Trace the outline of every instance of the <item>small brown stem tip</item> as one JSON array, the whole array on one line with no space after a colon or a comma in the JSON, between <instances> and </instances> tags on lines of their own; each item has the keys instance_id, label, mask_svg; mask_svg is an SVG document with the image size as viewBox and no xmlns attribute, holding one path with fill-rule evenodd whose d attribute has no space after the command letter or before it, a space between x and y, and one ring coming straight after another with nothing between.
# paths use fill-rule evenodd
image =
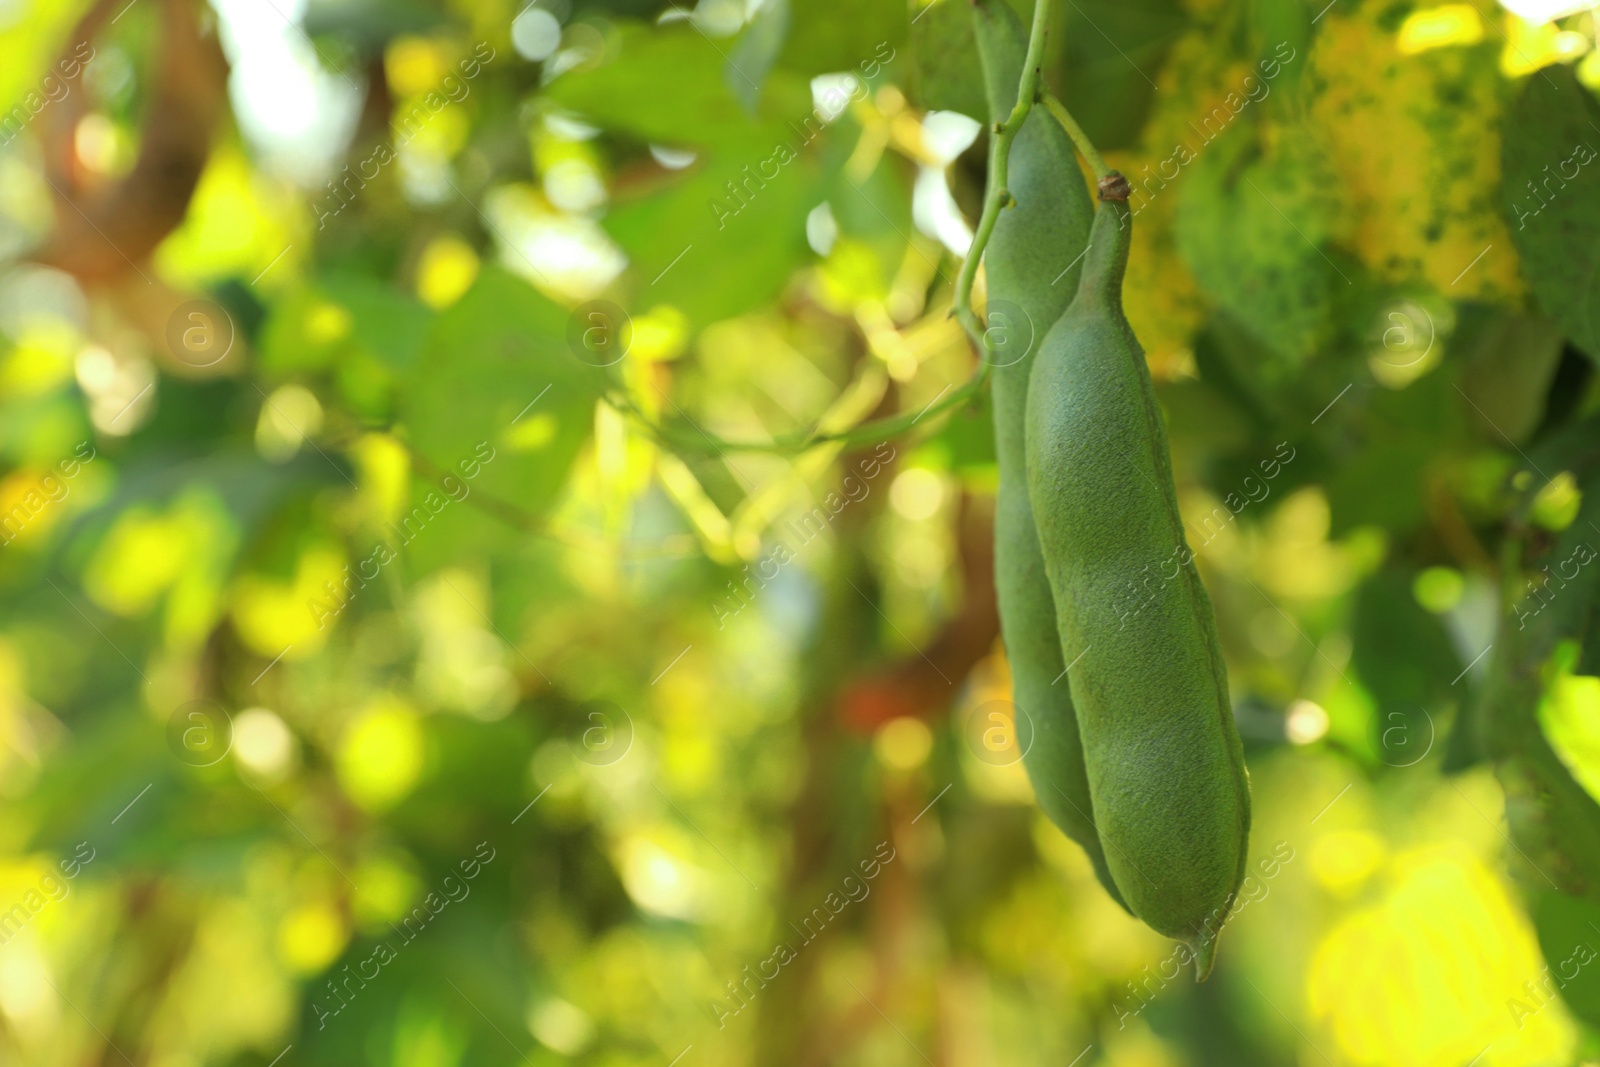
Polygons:
<instances>
[{"instance_id":1,"label":"small brown stem tip","mask_svg":"<svg viewBox=\"0 0 1600 1067\"><path fill-rule=\"evenodd\" d=\"M1113 170L1098 180L1098 196L1101 201L1127 201L1131 193L1130 185L1124 176L1119 172Z\"/></svg>"}]
</instances>

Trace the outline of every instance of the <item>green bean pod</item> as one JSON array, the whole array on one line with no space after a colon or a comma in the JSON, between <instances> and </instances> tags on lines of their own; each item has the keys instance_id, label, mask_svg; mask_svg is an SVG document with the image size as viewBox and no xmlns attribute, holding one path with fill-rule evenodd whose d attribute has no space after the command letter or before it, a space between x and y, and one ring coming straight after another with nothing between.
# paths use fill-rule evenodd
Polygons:
<instances>
[{"instance_id":1,"label":"green bean pod","mask_svg":"<svg viewBox=\"0 0 1600 1067\"><path fill-rule=\"evenodd\" d=\"M1121 903L1096 831L1076 719L1064 673L1056 616L1027 491L1024 434L1028 379L1039 340L1067 307L1075 288L1094 208L1065 133L1040 109L1028 116L1010 148L1008 186L1014 203L1000 213L985 254L990 340L993 345L992 395L999 477L995 523L995 574L1002 634L1011 670L1020 738L1028 745L1023 758L1043 812L1086 851L1103 886ZM1016 14L1004 0L979 0L974 5L974 22L992 122L1003 122L1014 108L1028 43ZM998 137L991 135L991 176Z\"/></svg>"},{"instance_id":2,"label":"green bean pod","mask_svg":"<svg viewBox=\"0 0 1600 1067\"><path fill-rule=\"evenodd\" d=\"M1201 980L1210 972L1218 934L1243 879L1250 815L1248 781L1211 607L1187 546L1177 505L1166 434L1141 348L1123 314L1121 296L1131 232L1126 180L1114 173L1103 180L1079 288L1071 305L1043 340L1032 371L1027 408L1027 476L1062 640L1098 827L1112 875L1131 911L1155 930L1187 943Z\"/></svg>"}]
</instances>

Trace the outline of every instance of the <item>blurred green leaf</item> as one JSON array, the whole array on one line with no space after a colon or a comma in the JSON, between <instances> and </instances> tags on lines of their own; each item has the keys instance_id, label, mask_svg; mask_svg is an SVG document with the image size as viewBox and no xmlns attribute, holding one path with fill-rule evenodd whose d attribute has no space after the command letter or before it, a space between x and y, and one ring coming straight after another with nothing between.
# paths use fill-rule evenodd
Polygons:
<instances>
[{"instance_id":1,"label":"blurred green leaf","mask_svg":"<svg viewBox=\"0 0 1600 1067\"><path fill-rule=\"evenodd\" d=\"M1540 316L1513 315L1481 307L1469 311L1472 317L1459 324L1452 342L1452 354L1465 360L1460 385L1470 403L1468 418L1481 439L1496 444L1526 442L1545 415L1547 395L1559 364L1563 341L1561 330L1553 320Z\"/></svg>"},{"instance_id":2,"label":"blurred green leaf","mask_svg":"<svg viewBox=\"0 0 1600 1067\"><path fill-rule=\"evenodd\" d=\"M1549 982L1537 981L1533 983L1538 996L1547 997L1552 986L1575 1015L1589 1026L1600 1028L1600 902L1549 892L1541 892L1536 896L1533 916L1541 949L1547 962ZM1542 1003L1535 1001L1524 1006L1531 1008L1542 1007Z\"/></svg>"},{"instance_id":3,"label":"blurred green leaf","mask_svg":"<svg viewBox=\"0 0 1600 1067\"><path fill-rule=\"evenodd\" d=\"M1229 132L1193 162L1179 203L1176 233L1179 249L1204 290L1281 356L1295 364L1303 362L1329 333L1333 304L1332 287L1351 284L1324 248L1334 223L1330 206L1331 179L1308 142L1281 146L1272 155L1256 156L1248 128Z\"/></svg>"},{"instance_id":4,"label":"blurred green leaf","mask_svg":"<svg viewBox=\"0 0 1600 1067\"><path fill-rule=\"evenodd\" d=\"M1516 104L1507 114L1503 136L1503 193L1506 216L1528 280L1541 307L1560 323L1570 338L1592 358L1600 362L1600 164L1600 108L1591 92L1578 83L1570 67L1554 63L1527 80Z\"/></svg>"},{"instance_id":5,"label":"blurred green leaf","mask_svg":"<svg viewBox=\"0 0 1600 1067\"><path fill-rule=\"evenodd\" d=\"M806 250L805 215L822 199L818 163L805 152L806 134L789 128L768 138L748 139L721 147L717 154L670 185L616 206L604 221L607 230L637 266L635 304L642 311L663 303L674 305L698 325L744 313L775 297Z\"/></svg>"},{"instance_id":6,"label":"blurred green leaf","mask_svg":"<svg viewBox=\"0 0 1600 1067\"><path fill-rule=\"evenodd\" d=\"M1351 665L1377 704L1373 748L1378 758L1392 767L1412 766L1432 748L1444 724L1441 712L1451 697L1451 681L1459 676L1462 666L1439 619L1419 606L1412 592L1413 574L1386 570L1370 578L1357 590L1351 632L1352 644Z\"/></svg>"},{"instance_id":7,"label":"blurred green leaf","mask_svg":"<svg viewBox=\"0 0 1600 1067\"><path fill-rule=\"evenodd\" d=\"M727 50L691 26L682 22L655 27L626 22L617 28L617 45L607 61L563 73L546 88L545 97L606 128L669 146L727 145L731 141L747 140L759 131L770 134L781 128L783 120L798 118L811 110L811 94L804 80L781 70L772 72L761 85L759 121L746 110L729 79Z\"/></svg>"},{"instance_id":8,"label":"blurred green leaf","mask_svg":"<svg viewBox=\"0 0 1600 1067\"><path fill-rule=\"evenodd\" d=\"M1537 710L1558 644L1592 637L1585 632L1600 585L1600 566L1580 565L1575 576L1537 611L1508 610L1496 642L1488 683L1475 714L1483 748L1496 762L1496 771L1506 791L1506 816L1526 869L1525 881L1540 889L1547 887L1600 902L1600 805L1578 782L1542 732ZM1569 559L1580 545L1596 543L1593 524L1600 522L1600 450L1593 417L1540 444L1527 459L1528 464L1551 463L1564 452L1577 474L1583 500L1576 520L1551 542L1538 545L1521 567L1531 575L1544 563Z\"/></svg>"},{"instance_id":9,"label":"blurred green leaf","mask_svg":"<svg viewBox=\"0 0 1600 1067\"><path fill-rule=\"evenodd\" d=\"M780 67L808 78L827 73L846 71L869 78L875 77L882 66L897 58L907 41L909 15L904 0L809 0L798 7L779 61ZM943 6L964 7L946 2Z\"/></svg>"},{"instance_id":10,"label":"blurred green leaf","mask_svg":"<svg viewBox=\"0 0 1600 1067\"><path fill-rule=\"evenodd\" d=\"M908 243L914 230L910 192L912 168L898 157L885 154L871 173L858 182L846 168L834 171L828 186L828 201L842 242L833 249L830 257L838 270L845 272L861 295L885 298L908 253ZM919 249L911 254L923 256L929 268L935 268L941 253ZM848 257L852 260L847 264L840 261Z\"/></svg>"},{"instance_id":11,"label":"blurred green leaf","mask_svg":"<svg viewBox=\"0 0 1600 1067\"><path fill-rule=\"evenodd\" d=\"M286 376L321 370L346 360L371 359L390 375L407 373L414 366L432 313L413 298L375 279L349 274L324 277L276 303L263 327L259 345L260 365L268 374Z\"/></svg>"},{"instance_id":12,"label":"blurred green leaf","mask_svg":"<svg viewBox=\"0 0 1600 1067\"><path fill-rule=\"evenodd\" d=\"M429 466L417 472L426 485L411 502L413 514L421 507L427 529L415 541L424 570L476 544L504 538L505 528L451 496L446 477L534 518L543 514L564 484L570 465L591 433L597 371L581 362L567 345L568 313L509 272L486 266L469 292L435 320L425 342L417 372L406 386L402 407L414 448ZM428 497L449 502L428 515Z\"/></svg>"},{"instance_id":13,"label":"blurred green leaf","mask_svg":"<svg viewBox=\"0 0 1600 1067\"><path fill-rule=\"evenodd\" d=\"M948 416L939 431L920 447L940 454L944 466L951 470L975 478L980 484L997 477L991 395L986 389L970 404L961 406Z\"/></svg>"},{"instance_id":14,"label":"blurred green leaf","mask_svg":"<svg viewBox=\"0 0 1600 1067\"><path fill-rule=\"evenodd\" d=\"M1067 0L1058 39L1063 40L1061 65L1064 70L1063 101L1100 151L1129 148L1138 144L1141 131L1150 112L1162 66L1171 47L1188 26L1188 16L1179 0Z\"/></svg>"},{"instance_id":15,"label":"blurred green leaf","mask_svg":"<svg viewBox=\"0 0 1600 1067\"><path fill-rule=\"evenodd\" d=\"M1338 457L1325 483L1333 515L1332 534L1339 537L1362 525L1375 525L1395 532L1412 530L1425 517L1426 472L1441 450L1441 442L1460 437L1463 417L1461 400L1445 374L1435 372L1398 391L1369 386L1366 396L1344 396L1339 403L1364 412L1364 434L1361 448L1353 454Z\"/></svg>"},{"instance_id":16,"label":"blurred green leaf","mask_svg":"<svg viewBox=\"0 0 1600 1067\"><path fill-rule=\"evenodd\" d=\"M910 47L912 54L910 85L912 99L926 110L951 110L982 120L988 113L981 65L973 32L971 11L968 4L942 0L921 11L910 27Z\"/></svg>"},{"instance_id":17,"label":"blurred green leaf","mask_svg":"<svg viewBox=\"0 0 1600 1067\"><path fill-rule=\"evenodd\" d=\"M730 88L752 116L756 114L762 84L777 60L790 28L789 0L769 0L755 14L725 62L725 78Z\"/></svg>"}]
</instances>

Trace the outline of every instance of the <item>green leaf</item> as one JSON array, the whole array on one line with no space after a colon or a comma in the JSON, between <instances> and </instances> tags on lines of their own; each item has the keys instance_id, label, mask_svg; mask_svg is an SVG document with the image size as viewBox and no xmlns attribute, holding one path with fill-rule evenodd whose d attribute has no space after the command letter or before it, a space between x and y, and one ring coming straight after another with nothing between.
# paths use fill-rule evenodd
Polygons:
<instances>
[{"instance_id":1,"label":"green leaf","mask_svg":"<svg viewBox=\"0 0 1600 1067\"><path fill-rule=\"evenodd\" d=\"M567 343L568 313L516 277L498 268L486 266L468 294L436 319L424 345L419 368L407 386L402 405L413 448L419 454L418 477L427 484L412 502L428 511L407 548L423 570L470 548L502 541L512 528L487 518L480 509L457 499L456 484L536 518L553 503L577 454L591 433L597 371L579 360ZM426 509L430 491L451 502L435 509Z\"/></svg>"},{"instance_id":2,"label":"green leaf","mask_svg":"<svg viewBox=\"0 0 1600 1067\"><path fill-rule=\"evenodd\" d=\"M592 68L567 71L548 86L545 97L610 130L624 132L652 142L670 145L720 145L781 129L782 120L798 118L811 110L810 90L804 80L785 72L773 72L761 91L760 122L747 111L727 78L727 51L690 25L678 23L656 28L627 22L618 27L616 48L606 53L616 57Z\"/></svg>"},{"instance_id":3,"label":"green leaf","mask_svg":"<svg viewBox=\"0 0 1600 1067\"><path fill-rule=\"evenodd\" d=\"M664 303L674 305L698 325L741 314L775 297L807 251L805 216L822 198L818 162L804 153L807 127L787 129L767 139L748 139L722 149L671 185L616 206L604 221L606 229L628 255L636 270L634 303L642 310Z\"/></svg>"},{"instance_id":4,"label":"green leaf","mask_svg":"<svg viewBox=\"0 0 1600 1067\"><path fill-rule=\"evenodd\" d=\"M910 167L897 157L886 153L872 172L859 182L845 169L836 170L828 187L828 202L837 224L841 242L859 242L858 249L837 243L832 253L836 264L841 257L860 254L861 261L849 273L863 295L885 298L907 255L908 242L914 230L910 192L915 178ZM938 249L918 252L930 269L938 267Z\"/></svg>"},{"instance_id":5,"label":"green leaf","mask_svg":"<svg viewBox=\"0 0 1600 1067\"><path fill-rule=\"evenodd\" d=\"M1600 901L1600 806L1580 787L1539 732L1535 722L1513 752L1500 756L1495 771L1505 791L1507 822L1523 863L1522 878L1528 885L1546 886ZM1517 693L1503 689L1500 694L1510 700L1537 698L1537 687Z\"/></svg>"},{"instance_id":6,"label":"green leaf","mask_svg":"<svg viewBox=\"0 0 1600 1067\"><path fill-rule=\"evenodd\" d=\"M1178 0L1068 0L1059 39L1065 40L1063 101L1100 151L1135 147L1150 111L1157 80L1171 46L1188 26L1188 18Z\"/></svg>"},{"instance_id":7,"label":"green leaf","mask_svg":"<svg viewBox=\"0 0 1600 1067\"><path fill-rule=\"evenodd\" d=\"M880 66L892 61L906 44L908 33L908 5L902 0L812 0L802 6L792 25L778 65L807 78L830 72L847 71L872 79ZM942 6L960 9L964 19L966 4L942 0Z\"/></svg>"},{"instance_id":8,"label":"green leaf","mask_svg":"<svg viewBox=\"0 0 1600 1067\"><path fill-rule=\"evenodd\" d=\"M725 62L725 81L752 117L757 113L761 86L779 55L789 31L790 19L788 0L769 0L757 12Z\"/></svg>"},{"instance_id":9,"label":"green leaf","mask_svg":"<svg viewBox=\"0 0 1600 1067\"><path fill-rule=\"evenodd\" d=\"M1555 988L1573 1013L1591 1027L1600 1027L1600 903L1553 892L1540 893L1534 903L1533 913L1538 939L1549 969L1549 982L1534 981L1538 996L1548 997L1548 988Z\"/></svg>"},{"instance_id":10,"label":"green leaf","mask_svg":"<svg viewBox=\"0 0 1600 1067\"><path fill-rule=\"evenodd\" d=\"M966 475L976 476L991 483L997 476L991 392L984 390L970 404L962 405L946 417L943 426L918 448L940 457L944 468Z\"/></svg>"},{"instance_id":11,"label":"green leaf","mask_svg":"<svg viewBox=\"0 0 1600 1067\"><path fill-rule=\"evenodd\" d=\"M1447 374L1437 373L1425 376L1401 391L1373 387L1365 397L1354 392L1338 401L1364 416L1364 441L1358 453L1339 456L1325 482L1333 519L1330 536L1342 537L1361 525L1378 525L1394 533L1411 529L1425 521L1425 472L1437 461L1442 448L1462 437L1463 405Z\"/></svg>"},{"instance_id":12,"label":"green leaf","mask_svg":"<svg viewBox=\"0 0 1600 1067\"><path fill-rule=\"evenodd\" d=\"M1442 722L1438 714L1451 697L1451 680L1459 675L1461 665L1438 618L1420 607L1412 593L1412 575L1400 572L1384 572L1373 576L1357 590L1352 628L1352 667L1378 705L1372 740L1375 755L1389 766L1404 767L1419 761L1433 745Z\"/></svg>"},{"instance_id":13,"label":"green leaf","mask_svg":"<svg viewBox=\"0 0 1600 1067\"><path fill-rule=\"evenodd\" d=\"M1251 138L1232 131L1195 161L1179 205L1175 231L1179 249L1203 289L1276 352L1296 364L1306 360L1330 331L1334 288L1351 284L1324 249L1333 227L1329 175L1308 146L1283 144L1273 155L1251 158Z\"/></svg>"},{"instance_id":14,"label":"green leaf","mask_svg":"<svg viewBox=\"0 0 1600 1067\"><path fill-rule=\"evenodd\" d=\"M1533 612L1526 603L1507 613L1495 643L1488 685L1475 713L1483 749L1496 761L1496 772L1506 791L1507 820L1524 865L1524 881L1541 888L1552 888L1600 903L1600 805L1580 784L1544 735L1538 716L1543 678L1560 643L1588 639L1585 631L1600 582L1600 565L1582 565L1565 585L1545 594L1548 603ZM1530 457L1530 464L1554 467L1560 455L1577 471L1583 502L1576 521L1522 565L1527 574L1572 558L1579 545L1595 543L1593 523L1600 522L1600 448L1596 448L1596 420L1589 419L1543 441Z\"/></svg>"},{"instance_id":15,"label":"green leaf","mask_svg":"<svg viewBox=\"0 0 1600 1067\"><path fill-rule=\"evenodd\" d=\"M1570 338L1590 357L1600 361L1600 160L1600 107L1591 93L1580 85L1569 67L1554 65L1529 78L1517 103L1508 114L1503 136L1503 193L1506 216L1529 283L1540 306L1559 322Z\"/></svg>"},{"instance_id":16,"label":"green leaf","mask_svg":"<svg viewBox=\"0 0 1600 1067\"><path fill-rule=\"evenodd\" d=\"M988 114L981 66L973 31L969 4L941 0L922 12L910 26L910 47L911 53L910 96L924 110L952 110L981 120Z\"/></svg>"},{"instance_id":17,"label":"green leaf","mask_svg":"<svg viewBox=\"0 0 1600 1067\"><path fill-rule=\"evenodd\" d=\"M1467 417L1480 439L1500 446L1507 440L1524 443L1544 419L1548 391L1559 364L1563 342L1561 330L1553 320L1540 316L1506 314L1483 307L1464 309L1464 318L1454 335L1462 339L1463 370L1460 387L1470 402Z\"/></svg>"},{"instance_id":18,"label":"green leaf","mask_svg":"<svg viewBox=\"0 0 1600 1067\"><path fill-rule=\"evenodd\" d=\"M388 416L396 380L414 368L432 313L420 303L386 283L354 274L323 277L275 305L262 330L259 350L261 367L271 376L293 377L318 372L331 371L345 400L361 415L380 421Z\"/></svg>"},{"instance_id":19,"label":"green leaf","mask_svg":"<svg viewBox=\"0 0 1600 1067\"><path fill-rule=\"evenodd\" d=\"M359 349L395 373L405 373L414 366L431 313L414 299L383 282L355 275L339 275L321 278L274 305L263 329L259 349L261 366L270 373L285 374L323 368Z\"/></svg>"},{"instance_id":20,"label":"green leaf","mask_svg":"<svg viewBox=\"0 0 1600 1067\"><path fill-rule=\"evenodd\" d=\"M354 335L375 356L396 373L408 372L416 363L431 314L428 309L410 296L374 279L355 275L344 275L325 278L319 286L323 294L349 311L354 318Z\"/></svg>"}]
</instances>

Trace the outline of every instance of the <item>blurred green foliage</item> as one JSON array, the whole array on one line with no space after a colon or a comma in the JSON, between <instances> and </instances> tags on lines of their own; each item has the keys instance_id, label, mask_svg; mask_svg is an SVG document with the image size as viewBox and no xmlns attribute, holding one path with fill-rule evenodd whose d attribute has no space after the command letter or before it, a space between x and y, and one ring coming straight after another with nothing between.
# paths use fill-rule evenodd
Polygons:
<instances>
[{"instance_id":1,"label":"blurred green foliage","mask_svg":"<svg viewBox=\"0 0 1600 1067\"><path fill-rule=\"evenodd\" d=\"M971 348L949 317L953 281L983 187L982 95L965 4L459 0L381 4L38 0L0 13L0 1062L32 1065L913 1064L1528 1066L1600 1060L1600 565L1600 453L1596 449L1596 21L1585 10L1532 22L1490 5L1256 0L1059 4L1044 75L1137 191L1128 303L1167 414L1184 517L1217 613L1256 798L1251 873L1209 984L1170 974L1170 947L1105 898L1082 855L1041 817L1004 732L1010 689L988 586L994 455L985 397L864 447L735 448L928 408L973 372ZM174 118L182 101L215 103L216 122Z\"/></svg>"}]
</instances>

